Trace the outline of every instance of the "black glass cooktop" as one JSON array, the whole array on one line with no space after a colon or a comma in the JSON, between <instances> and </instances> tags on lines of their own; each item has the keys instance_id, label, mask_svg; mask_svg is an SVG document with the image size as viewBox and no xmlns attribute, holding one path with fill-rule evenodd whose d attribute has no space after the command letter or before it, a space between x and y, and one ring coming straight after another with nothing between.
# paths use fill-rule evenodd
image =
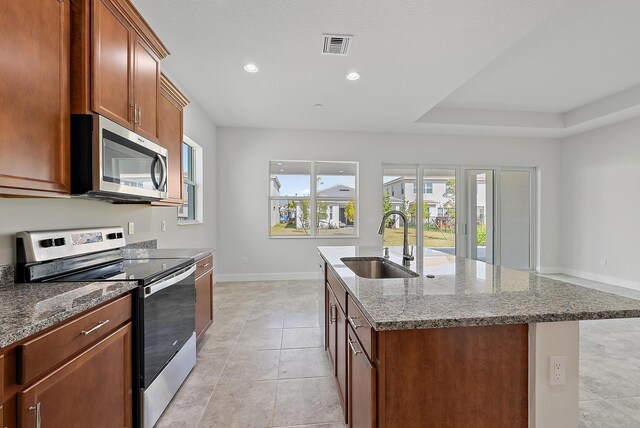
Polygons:
<instances>
[{"instance_id":1,"label":"black glass cooktop","mask_svg":"<svg viewBox=\"0 0 640 428\"><path fill-rule=\"evenodd\" d=\"M169 275L194 263L189 259L143 259L141 260L120 260L118 262L72 274L55 278L55 282L94 281L137 281L143 286Z\"/></svg>"}]
</instances>

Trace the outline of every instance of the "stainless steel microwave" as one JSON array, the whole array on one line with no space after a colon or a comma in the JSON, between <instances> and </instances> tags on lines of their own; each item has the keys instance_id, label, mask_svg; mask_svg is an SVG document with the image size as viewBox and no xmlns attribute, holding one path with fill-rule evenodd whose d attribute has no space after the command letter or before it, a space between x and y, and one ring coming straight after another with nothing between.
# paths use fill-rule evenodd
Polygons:
<instances>
[{"instance_id":1,"label":"stainless steel microwave","mask_svg":"<svg viewBox=\"0 0 640 428\"><path fill-rule=\"evenodd\" d=\"M100 198L112 201L130 202L159 200L167 197L167 150L159 145L100 115L71 115L71 195Z\"/></svg>"}]
</instances>

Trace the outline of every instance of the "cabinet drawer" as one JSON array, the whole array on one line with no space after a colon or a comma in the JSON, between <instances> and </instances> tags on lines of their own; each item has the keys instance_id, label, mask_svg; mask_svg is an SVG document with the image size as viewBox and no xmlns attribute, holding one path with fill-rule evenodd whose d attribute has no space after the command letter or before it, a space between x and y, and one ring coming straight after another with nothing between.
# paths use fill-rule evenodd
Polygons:
<instances>
[{"instance_id":1,"label":"cabinet drawer","mask_svg":"<svg viewBox=\"0 0 640 428\"><path fill-rule=\"evenodd\" d=\"M200 276L213 268L213 256L208 256L196 262L196 266L195 277L197 278Z\"/></svg>"},{"instance_id":2,"label":"cabinet drawer","mask_svg":"<svg viewBox=\"0 0 640 428\"><path fill-rule=\"evenodd\" d=\"M20 383L25 384L59 364L67 358L75 354L82 349L116 329L131 318L132 302L132 296L129 294L90 312L49 332L27 342L19 347L19 356L21 360Z\"/></svg>"},{"instance_id":3,"label":"cabinet drawer","mask_svg":"<svg viewBox=\"0 0 640 428\"><path fill-rule=\"evenodd\" d=\"M334 293L337 300L346 313L347 302L346 301L346 290L333 272L327 265L326 270L326 275L327 281L330 287Z\"/></svg>"},{"instance_id":4,"label":"cabinet drawer","mask_svg":"<svg viewBox=\"0 0 640 428\"><path fill-rule=\"evenodd\" d=\"M4 380L4 355L0 355L0 402L1 404L4 400L4 391L5 387ZM2 419L0 419L0 424L2 421Z\"/></svg>"},{"instance_id":5,"label":"cabinet drawer","mask_svg":"<svg viewBox=\"0 0 640 428\"><path fill-rule=\"evenodd\" d=\"M374 351L375 353L375 331L371 326L360 310L356 305L351 296L348 296L347 319L349 324L353 329L368 357L372 360L375 358Z\"/></svg>"}]
</instances>

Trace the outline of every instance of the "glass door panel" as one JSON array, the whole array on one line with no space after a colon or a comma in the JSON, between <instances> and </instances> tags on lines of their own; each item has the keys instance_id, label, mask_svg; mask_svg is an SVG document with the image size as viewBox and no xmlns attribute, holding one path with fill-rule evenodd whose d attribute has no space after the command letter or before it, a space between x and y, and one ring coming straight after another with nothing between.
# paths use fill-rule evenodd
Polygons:
<instances>
[{"instance_id":1,"label":"glass door panel","mask_svg":"<svg viewBox=\"0 0 640 428\"><path fill-rule=\"evenodd\" d=\"M389 168L385 167L383 171L382 195L382 210L381 217L388 212L394 210L400 211L404 213L408 219L409 227L409 245L416 245L416 219L417 215L416 204L416 175L417 167L411 168ZM390 216L385 223L383 246L402 246L404 226L402 220L399 216Z\"/></svg>"},{"instance_id":2,"label":"glass door panel","mask_svg":"<svg viewBox=\"0 0 640 428\"><path fill-rule=\"evenodd\" d=\"M494 170L468 170L466 176L467 184L467 257L473 259L493 264L495 260L494 253Z\"/></svg>"},{"instance_id":3,"label":"glass door panel","mask_svg":"<svg viewBox=\"0 0 640 428\"><path fill-rule=\"evenodd\" d=\"M499 193L499 204L500 214L499 218L500 264L509 267L523 269L532 269L531 256L531 227L532 223L531 214L532 210L531 203L532 198L531 189L531 170L502 170L499 174L500 180Z\"/></svg>"},{"instance_id":4,"label":"glass door panel","mask_svg":"<svg viewBox=\"0 0 640 428\"><path fill-rule=\"evenodd\" d=\"M436 249L452 255L456 255L456 204L455 200L456 192L456 169L424 168L423 173L422 186L421 186L423 206L422 212L424 247Z\"/></svg>"}]
</instances>

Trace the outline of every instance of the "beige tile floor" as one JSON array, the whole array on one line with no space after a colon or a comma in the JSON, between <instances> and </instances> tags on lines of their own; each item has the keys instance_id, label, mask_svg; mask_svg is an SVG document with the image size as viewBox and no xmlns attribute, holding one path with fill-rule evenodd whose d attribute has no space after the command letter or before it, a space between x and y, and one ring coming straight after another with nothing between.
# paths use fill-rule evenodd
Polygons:
<instances>
[{"instance_id":1,"label":"beige tile floor","mask_svg":"<svg viewBox=\"0 0 640 428\"><path fill-rule=\"evenodd\" d=\"M271 281L267 282L217 283L214 290L214 323L199 346L196 366L158 423L158 427L295 427L307 426L330 428L344 428L337 392L322 345L317 316L318 299L315 281ZM581 322L580 397L580 428L640 428L640 319ZM640 293L561 275L555 278L640 299Z\"/></svg>"},{"instance_id":2,"label":"beige tile floor","mask_svg":"<svg viewBox=\"0 0 640 428\"><path fill-rule=\"evenodd\" d=\"M271 281L267 282L217 283L214 289L214 323L199 346L196 366L158 422L157 427L226 427L288 427L345 428L335 382L331 376L329 363L323 350L317 312L318 302L316 281Z\"/></svg>"}]
</instances>

